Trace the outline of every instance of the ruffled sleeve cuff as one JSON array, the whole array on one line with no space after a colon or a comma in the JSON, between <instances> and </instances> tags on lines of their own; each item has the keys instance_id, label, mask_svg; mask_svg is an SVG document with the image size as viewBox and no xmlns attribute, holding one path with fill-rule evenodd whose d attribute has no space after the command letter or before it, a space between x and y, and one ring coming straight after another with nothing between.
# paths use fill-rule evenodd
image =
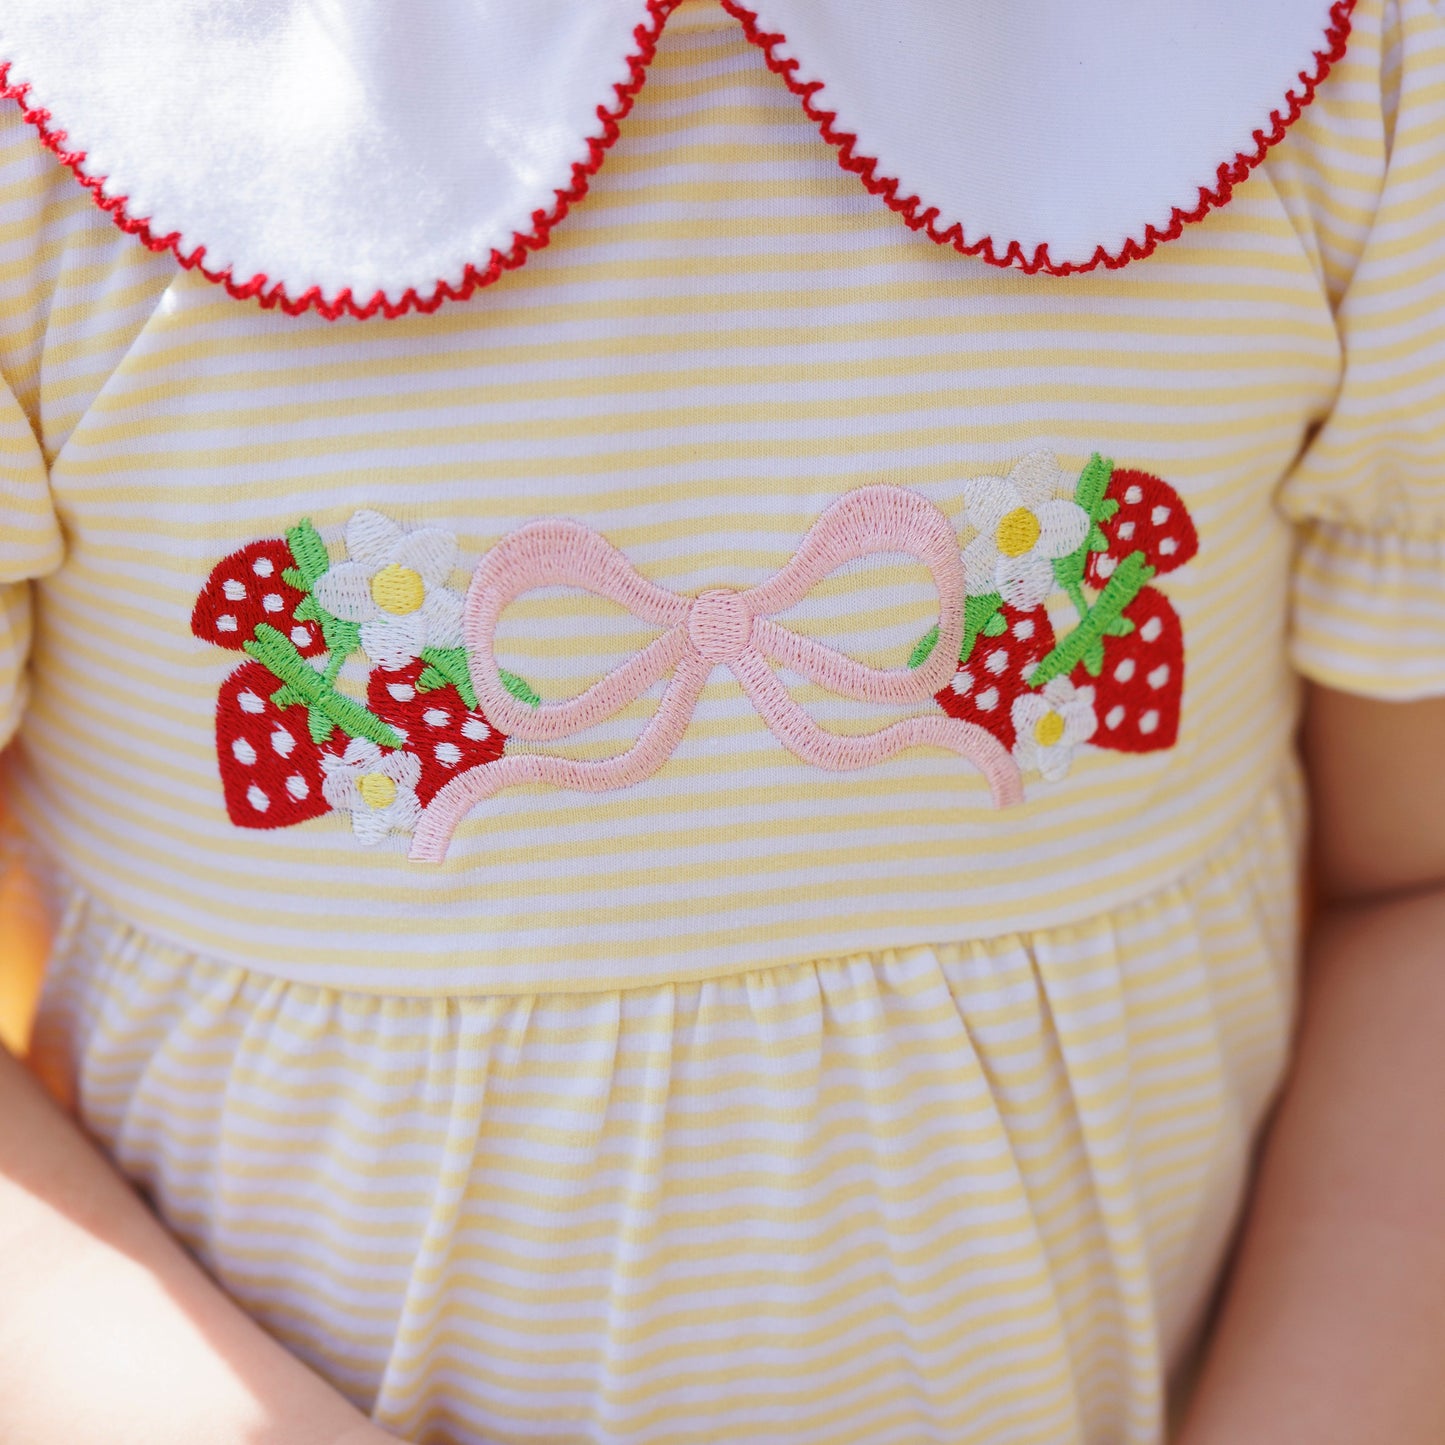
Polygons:
<instances>
[{"instance_id":1,"label":"ruffled sleeve cuff","mask_svg":"<svg viewBox=\"0 0 1445 1445\"><path fill-rule=\"evenodd\" d=\"M1306 677L1338 690L1396 702L1445 695L1445 531L1427 537L1369 531L1335 523L1313 522L1303 529L1294 580L1292 656L1296 669Z\"/></svg>"}]
</instances>

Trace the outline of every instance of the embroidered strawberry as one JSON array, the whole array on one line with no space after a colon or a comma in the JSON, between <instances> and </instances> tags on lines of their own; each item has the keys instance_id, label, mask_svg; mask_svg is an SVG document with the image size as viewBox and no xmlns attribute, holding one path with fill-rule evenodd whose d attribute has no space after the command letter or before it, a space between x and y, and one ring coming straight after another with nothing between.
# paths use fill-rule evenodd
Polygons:
<instances>
[{"instance_id":1,"label":"embroidered strawberry","mask_svg":"<svg viewBox=\"0 0 1445 1445\"><path fill-rule=\"evenodd\" d=\"M996 637L983 632L976 639L967 660L960 663L950 683L936 694L936 700L949 716L982 725L1010 750L1016 742L1012 703L1028 688L1027 677L1034 667L1054 646L1055 634L1047 612L1042 606L1024 612L1002 603L997 616L1003 620L1004 628Z\"/></svg>"},{"instance_id":2,"label":"embroidered strawberry","mask_svg":"<svg viewBox=\"0 0 1445 1445\"><path fill-rule=\"evenodd\" d=\"M1143 551L1145 560L1158 573L1168 573L1190 560L1198 550L1198 535L1186 506L1175 489L1161 478L1136 469L1117 469L1112 472L1104 498L1117 504L1117 511L1097 525L1108 543L1107 550L1088 553L1084 578L1094 588L1103 588L1121 561L1136 551Z\"/></svg>"},{"instance_id":3,"label":"embroidered strawberry","mask_svg":"<svg viewBox=\"0 0 1445 1445\"><path fill-rule=\"evenodd\" d=\"M271 698L282 686L276 676L259 662L249 661L234 669L221 685L216 712L217 756L228 814L235 825L257 829L282 828L314 818L331 811L322 791L322 755L338 752L349 740L339 729L326 744L317 745L309 734L307 710L303 705L279 709Z\"/></svg>"},{"instance_id":4,"label":"embroidered strawberry","mask_svg":"<svg viewBox=\"0 0 1445 1445\"><path fill-rule=\"evenodd\" d=\"M1134 626L1126 636L1107 635L1102 639L1103 667L1096 678L1081 661L1071 675L1076 685L1094 687L1097 728L1091 740L1095 746L1126 752L1149 752L1171 748L1176 740L1180 721L1184 675L1184 642L1181 621L1165 594L1145 585L1124 609L1121 616Z\"/></svg>"},{"instance_id":5,"label":"embroidered strawberry","mask_svg":"<svg viewBox=\"0 0 1445 1445\"><path fill-rule=\"evenodd\" d=\"M494 760L502 754L506 737L493 728L480 710L468 707L455 681L443 681L435 668L427 660L417 659L398 670L373 669L368 680L368 707L406 737L407 749L419 759L421 772L415 788L419 802L425 807L442 787L461 771Z\"/></svg>"},{"instance_id":6,"label":"embroidered strawberry","mask_svg":"<svg viewBox=\"0 0 1445 1445\"><path fill-rule=\"evenodd\" d=\"M321 625L315 619L297 621L295 612L308 596L285 579L288 569L295 575L296 565L290 545L285 538L268 538L250 543L228 555L215 565L196 602L191 619L191 630L197 638L236 651L254 637L256 627L263 622L286 635L302 656L315 656L327 650Z\"/></svg>"}]
</instances>

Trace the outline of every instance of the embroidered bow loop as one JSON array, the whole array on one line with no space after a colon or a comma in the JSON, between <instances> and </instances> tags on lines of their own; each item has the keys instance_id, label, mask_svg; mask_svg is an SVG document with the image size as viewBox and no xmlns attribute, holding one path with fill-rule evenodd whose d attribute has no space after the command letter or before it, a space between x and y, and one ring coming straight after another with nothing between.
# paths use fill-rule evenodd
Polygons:
<instances>
[{"instance_id":1,"label":"embroidered bow loop","mask_svg":"<svg viewBox=\"0 0 1445 1445\"><path fill-rule=\"evenodd\" d=\"M506 536L478 563L463 618L473 684L482 709L501 732L534 743L559 742L614 716L671 673L658 707L631 748L611 759L584 761L533 752L510 754L462 773L441 790L426 809L413 841L412 858L439 862L458 822L473 806L506 787L537 781L588 792L627 787L652 775L674 754L710 675L718 666L729 668L770 730L795 756L837 772L871 766L910 746L946 747L973 762L987 777L996 806L1021 799L1020 772L1005 748L982 726L932 713L900 720L856 737L828 732L795 702L773 670L778 663L836 695L862 702L900 706L928 703L956 669L963 627L964 573L952 524L926 497L902 488L877 484L844 495L822 513L791 560L767 582L749 589L709 589L693 597L675 593L644 578L619 551L589 527L563 519L531 523ZM667 629L647 647L575 698L532 706L514 696L504 684L495 656L496 627L505 608L531 590L558 585L585 589L624 607L642 622ZM939 638L930 658L917 668L876 669L777 623L773 617L799 603L822 578L850 561L878 553L908 553L928 568L939 597Z\"/></svg>"}]
</instances>

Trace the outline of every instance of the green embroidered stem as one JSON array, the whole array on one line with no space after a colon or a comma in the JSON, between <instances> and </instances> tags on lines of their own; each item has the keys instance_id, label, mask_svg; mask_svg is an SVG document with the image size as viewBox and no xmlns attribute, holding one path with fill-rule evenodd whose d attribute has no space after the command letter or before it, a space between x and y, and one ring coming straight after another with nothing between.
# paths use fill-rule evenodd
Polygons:
<instances>
[{"instance_id":1,"label":"green embroidered stem","mask_svg":"<svg viewBox=\"0 0 1445 1445\"><path fill-rule=\"evenodd\" d=\"M1102 660L1102 640L1121 619L1122 613L1155 574L1155 569L1147 564L1143 551L1136 551L1121 562L1093 606L1074 629L1067 634L1039 664L1028 679L1029 685L1036 688L1059 676L1070 674L1079 663L1091 655Z\"/></svg>"},{"instance_id":2,"label":"green embroidered stem","mask_svg":"<svg viewBox=\"0 0 1445 1445\"><path fill-rule=\"evenodd\" d=\"M1062 583L1081 623L1091 610L1087 601L1080 581L1071 579Z\"/></svg>"},{"instance_id":3,"label":"green embroidered stem","mask_svg":"<svg viewBox=\"0 0 1445 1445\"><path fill-rule=\"evenodd\" d=\"M361 704L339 693L301 657L292 643L275 628L263 623L256 626L254 638L243 643L245 651L269 669L285 685L282 690L305 702L313 715L318 714L354 738L365 738L381 746L396 749L404 745L400 735ZM313 736L320 723L313 720Z\"/></svg>"}]
</instances>

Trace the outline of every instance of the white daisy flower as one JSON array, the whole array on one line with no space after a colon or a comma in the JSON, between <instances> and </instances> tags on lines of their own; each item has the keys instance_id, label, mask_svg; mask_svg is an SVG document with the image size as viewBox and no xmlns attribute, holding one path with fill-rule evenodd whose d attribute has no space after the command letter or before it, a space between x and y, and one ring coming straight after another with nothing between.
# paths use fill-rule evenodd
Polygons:
<instances>
[{"instance_id":1,"label":"white daisy flower","mask_svg":"<svg viewBox=\"0 0 1445 1445\"><path fill-rule=\"evenodd\" d=\"M369 847L394 832L413 832L422 811L415 791L420 775L420 761L414 754L403 751L384 751L368 739L352 738L342 756L323 755L322 791L327 802L337 811L349 813L356 838Z\"/></svg>"},{"instance_id":2,"label":"white daisy flower","mask_svg":"<svg viewBox=\"0 0 1445 1445\"><path fill-rule=\"evenodd\" d=\"M1057 782L1068 774L1077 748L1091 739L1097 727L1094 687L1077 687L1065 677L1051 679L1041 690L1026 692L1014 700L1011 715L1017 737L1012 753L1022 771L1038 771L1048 782Z\"/></svg>"},{"instance_id":3,"label":"white daisy flower","mask_svg":"<svg viewBox=\"0 0 1445 1445\"><path fill-rule=\"evenodd\" d=\"M337 617L360 624L360 643L371 663L389 670L400 669L428 647L449 648L462 645L462 598L444 585L456 564L457 540L451 532L434 527L405 532L394 522L376 511L365 510L354 513L346 528L347 561L332 566L316 583L313 591L320 605Z\"/></svg>"},{"instance_id":4,"label":"white daisy flower","mask_svg":"<svg viewBox=\"0 0 1445 1445\"><path fill-rule=\"evenodd\" d=\"M1052 561L1076 550L1089 532L1089 516L1072 498L1072 484L1051 452L1037 450L1019 461L1006 478L982 477L964 484L965 517L979 534L962 550L967 590L971 595L999 594L1007 604L1024 611L1039 607L1056 588Z\"/></svg>"}]
</instances>

